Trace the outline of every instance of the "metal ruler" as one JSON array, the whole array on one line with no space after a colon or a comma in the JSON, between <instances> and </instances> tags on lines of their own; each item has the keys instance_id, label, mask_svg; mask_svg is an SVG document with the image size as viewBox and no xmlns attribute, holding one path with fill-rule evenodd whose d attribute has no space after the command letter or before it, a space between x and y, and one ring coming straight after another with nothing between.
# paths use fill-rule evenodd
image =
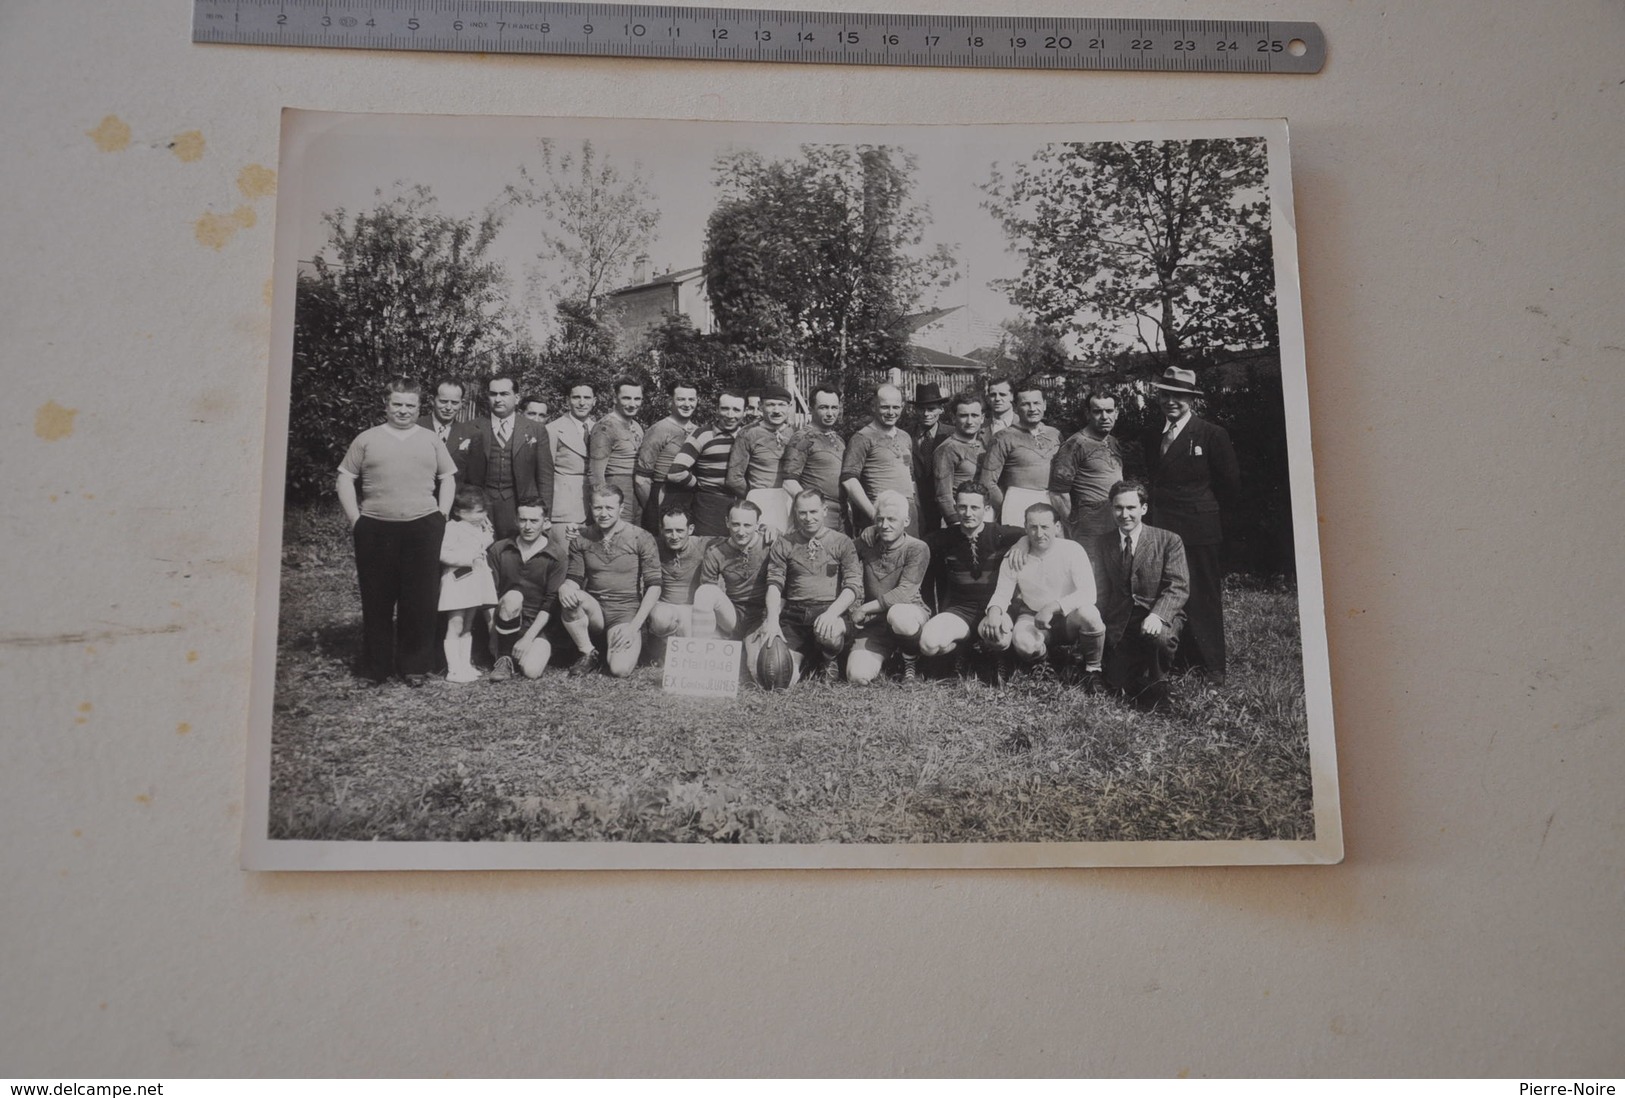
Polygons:
<instances>
[{"instance_id":1,"label":"metal ruler","mask_svg":"<svg viewBox=\"0 0 1625 1098\"><path fill-rule=\"evenodd\" d=\"M1325 41L1313 22L1069 18L828 12L552 2L545 0L194 0L194 42L307 47L910 66L1230 73L1318 73L1325 62Z\"/></svg>"}]
</instances>

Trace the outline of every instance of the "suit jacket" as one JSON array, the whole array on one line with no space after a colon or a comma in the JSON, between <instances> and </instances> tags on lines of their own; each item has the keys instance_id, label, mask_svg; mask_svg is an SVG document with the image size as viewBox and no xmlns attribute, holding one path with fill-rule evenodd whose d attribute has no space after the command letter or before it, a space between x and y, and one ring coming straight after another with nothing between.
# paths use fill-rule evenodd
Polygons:
<instances>
[{"instance_id":1,"label":"suit jacket","mask_svg":"<svg viewBox=\"0 0 1625 1098\"><path fill-rule=\"evenodd\" d=\"M1183 542L1179 536L1167 530L1142 525L1135 546L1131 576L1125 576L1120 533L1115 530L1101 535L1088 547L1095 578L1097 606L1106 625L1108 639L1114 643L1120 641L1138 606L1156 614L1177 631L1183 620L1183 608L1189 596L1189 573Z\"/></svg>"},{"instance_id":2,"label":"suit jacket","mask_svg":"<svg viewBox=\"0 0 1625 1098\"><path fill-rule=\"evenodd\" d=\"M516 413L512 432L508 444L512 463L515 495L517 501L533 495L542 499L550 516L553 512L554 466L551 438L545 426ZM491 418L487 415L475 421L486 454L494 453L497 444Z\"/></svg>"},{"instance_id":3,"label":"suit jacket","mask_svg":"<svg viewBox=\"0 0 1625 1098\"><path fill-rule=\"evenodd\" d=\"M456 484L458 489L470 486L483 489L485 477L485 443L476 421L455 421L450 426L445 443L457 468ZM431 414L419 418L419 425L432 430L437 427Z\"/></svg>"},{"instance_id":4,"label":"suit jacket","mask_svg":"<svg viewBox=\"0 0 1625 1098\"><path fill-rule=\"evenodd\" d=\"M1234 499L1239 488L1239 469L1227 431L1193 415L1165 454L1161 452L1162 426L1145 434L1143 448L1151 492L1149 519L1158 527L1177 533L1187 546L1209 546L1223 543L1220 509Z\"/></svg>"}]
</instances>

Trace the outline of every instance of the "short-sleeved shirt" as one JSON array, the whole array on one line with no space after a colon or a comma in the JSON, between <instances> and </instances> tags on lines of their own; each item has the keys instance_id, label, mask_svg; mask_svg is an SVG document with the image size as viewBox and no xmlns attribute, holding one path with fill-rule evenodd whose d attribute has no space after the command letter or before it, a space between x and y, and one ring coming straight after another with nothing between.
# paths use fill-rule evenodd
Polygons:
<instances>
[{"instance_id":1,"label":"short-sleeved shirt","mask_svg":"<svg viewBox=\"0 0 1625 1098\"><path fill-rule=\"evenodd\" d=\"M404 432L382 424L368 429L353 439L338 470L357 479L361 515L383 521L413 521L439 509L436 491L438 479L457 475L456 465L445 446L433 431L415 424Z\"/></svg>"},{"instance_id":2,"label":"short-sleeved shirt","mask_svg":"<svg viewBox=\"0 0 1625 1098\"><path fill-rule=\"evenodd\" d=\"M784 479L782 468L783 455L793 430L787 423L774 428L765 423L759 423L740 432L731 452L725 486L737 496L742 497L752 490L781 487Z\"/></svg>"},{"instance_id":3,"label":"short-sleeved shirt","mask_svg":"<svg viewBox=\"0 0 1625 1098\"><path fill-rule=\"evenodd\" d=\"M720 539L715 537L692 535L681 552L674 552L662 541L658 544L661 566L661 603L676 605L691 605L695 591L702 581L700 577L705 553Z\"/></svg>"},{"instance_id":4,"label":"short-sleeved shirt","mask_svg":"<svg viewBox=\"0 0 1625 1098\"><path fill-rule=\"evenodd\" d=\"M633 475L637 457L644 435L642 424L626 419L617 413L607 416L593 427L588 437L589 459L588 465L589 477L593 487L600 487L606 477L629 477Z\"/></svg>"},{"instance_id":5,"label":"short-sleeved shirt","mask_svg":"<svg viewBox=\"0 0 1625 1098\"><path fill-rule=\"evenodd\" d=\"M998 432L982 460L982 477L990 486L996 489L1001 501L1003 490L1011 488L1046 491L1050 482L1052 461L1060 446L1059 431L1052 426L1041 424L1035 428L1015 427Z\"/></svg>"},{"instance_id":6,"label":"short-sleeved shirt","mask_svg":"<svg viewBox=\"0 0 1625 1098\"><path fill-rule=\"evenodd\" d=\"M596 526L582 528L570 553L569 574L600 602L621 606L637 604L648 587L660 584L662 575L657 542L646 530L624 522L608 534Z\"/></svg>"},{"instance_id":7,"label":"short-sleeved shirt","mask_svg":"<svg viewBox=\"0 0 1625 1098\"><path fill-rule=\"evenodd\" d=\"M960 482L976 479L985 448L979 437L967 441L956 435L939 443L933 454L934 478L937 500L945 520L951 525L959 524L955 509L954 490Z\"/></svg>"},{"instance_id":8,"label":"short-sleeved shirt","mask_svg":"<svg viewBox=\"0 0 1625 1098\"><path fill-rule=\"evenodd\" d=\"M857 479L872 499L882 491L895 490L910 498L915 496L913 477L913 440L907 432L898 427L888 435L872 422L853 434L847 445L842 468L842 480Z\"/></svg>"},{"instance_id":9,"label":"short-sleeved shirt","mask_svg":"<svg viewBox=\"0 0 1625 1098\"><path fill-rule=\"evenodd\" d=\"M680 448L698 427L692 420L685 423L679 422L675 417L669 416L662 419L647 430L637 453L635 468L636 475L646 477L656 481L664 481L672 460Z\"/></svg>"},{"instance_id":10,"label":"short-sleeved shirt","mask_svg":"<svg viewBox=\"0 0 1625 1098\"><path fill-rule=\"evenodd\" d=\"M841 532L823 529L809 539L797 530L776 538L769 550L767 585L779 588L787 602L829 603L835 600L842 590L850 590L856 598L862 595L862 573L853 541Z\"/></svg>"},{"instance_id":11,"label":"short-sleeved shirt","mask_svg":"<svg viewBox=\"0 0 1625 1098\"><path fill-rule=\"evenodd\" d=\"M865 599L878 601L883 612L898 604L924 606L922 588L930 557L929 549L924 541L905 534L889 546L881 539L877 528L871 527L861 532L855 540L864 576Z\"/></svg>"},{"instance_id":12,"label":"short-sleeved shirt","mask_svg":"<svg viewBox=\"0 0 1625 1098\"><path fill-rule=\"evenodd\" d=\"M1082 429L1069 437L1061 446L1052 464L1049 491L1058 495L1068 495L1074 507L1091 507L1105 502L1111 486L1125 477L1125 455L1123 443L1113 435L1098 439Z\"/></svg>"},{"instance_id":13,"label":"short-sleeved shirt","mask_svg":"<svg viewBox=\"0 0 1625 1098\"><path fill-rule=\"evenodd\" d=\"M803 427L792 436L785 449L783 469L784 479L797 481L803 489L817 489L827 501L839 502L842 465L846 447L845 441L835 429L809 425Z\"/></svg>"},{"instance_id":14,"label":"short-sleeved shirt","mask_svg":"<svg viewBox=\"0 0 1625 1098\"><path fill-rule=\"evenodd\" d=\"M724 592L736 606L759 612L765 605L770 548L759 536L752 547L740 549L727 539L716 539L705 553L698 577L700 584L720 584Z\"/></svg>"},{"instance_id":15,"label":"short-sleeved shirt","mask_svg":"<svg viewBox=\"0 0 1625 1098\"><path fill-rule=\"evenodd\" d=\"M519 590L524 596L524 619L531 622L540 611L555 616L558 612L558 591L567 577L569 548L563 537L562 527L554 526L544 546L527 560L522 556L516 538L498 540L486 551L499 595L512 590Z\"/></svg>"}]
</instances>

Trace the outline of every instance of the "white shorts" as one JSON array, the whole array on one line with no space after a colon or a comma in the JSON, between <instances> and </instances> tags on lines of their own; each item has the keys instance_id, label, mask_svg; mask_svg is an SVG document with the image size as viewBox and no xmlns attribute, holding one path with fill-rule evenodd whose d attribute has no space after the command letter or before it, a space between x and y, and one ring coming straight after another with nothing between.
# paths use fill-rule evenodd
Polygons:
<instances>
[{"instance_id":1,"label":"white shorts","mask_svg":"<svg viewBox=\"0 0 1625 1098\"><path fill-rule=\"evenodd\" d=\"M754 489L747 493L746 499L759 507L762 513L762 522L765 527L781 534L789 529L790 509L790 496L781 488Z\"/></svg>"},{"instance_id":2,"label":"white shorts","mask_svg":"<svg viewBox=\"0 0 1625 1098\"><path fill-rule=\"evenodd\" d=\"M1005 490L1004 498L999 521L1003 524L1018 527L1025 527L1025 509L1035 503L1050 503L1047 492L1042 490L1013 487Z\"/></svg>"}]
</instances>

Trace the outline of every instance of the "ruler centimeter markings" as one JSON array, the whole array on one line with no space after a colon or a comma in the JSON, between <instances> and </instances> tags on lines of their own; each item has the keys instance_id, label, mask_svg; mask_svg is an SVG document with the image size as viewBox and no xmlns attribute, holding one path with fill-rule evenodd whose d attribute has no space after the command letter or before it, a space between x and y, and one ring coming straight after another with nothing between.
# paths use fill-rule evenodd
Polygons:
<instances>
[{"instance_id":1,"label":"ruler centimeter markings","mask_svg":"<svg viewBox=\"0 0 1625 1098\"><path fill-rule=\"evenodd\" d=\"M546 0L193 0L193 42L306 47L911 66L1227 73L1314 74L1324 67L1325 39L1314 22L1275 21L1059 18L677 7L639 4L557 3Z\"/></svg>"}]
</instances>

